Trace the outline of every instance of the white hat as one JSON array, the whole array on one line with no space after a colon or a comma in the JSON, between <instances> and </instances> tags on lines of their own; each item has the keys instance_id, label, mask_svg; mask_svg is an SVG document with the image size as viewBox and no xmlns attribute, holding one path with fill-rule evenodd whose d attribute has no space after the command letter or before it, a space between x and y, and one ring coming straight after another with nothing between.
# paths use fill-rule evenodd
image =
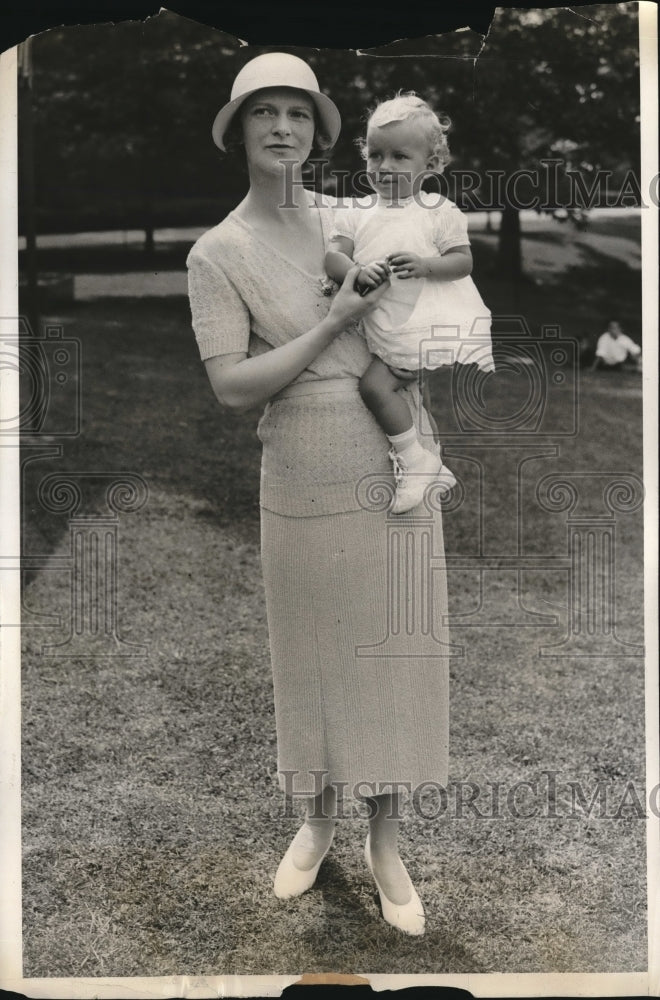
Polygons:
<instances>
[{"instance_id":1,"label":"white hat","mask_svg":"<svg viewBox=\"0 0 660 1000\"><path fill-rule=\"evenodd\" d=\"M221 150L225 150L224 137L233 117L244 101L255 91L266 88L289 87L305 91L314 103L324 130L327 134L332 146L340 133L341 123L339 112L332 100L320 92L317 78L308 64L297 56L284 53L274 52L261 55L248 62L238 73L231 90L230 101L221 108L214 121L212 129L212 136L215 143Z\"/></svg>"}]
</instances>

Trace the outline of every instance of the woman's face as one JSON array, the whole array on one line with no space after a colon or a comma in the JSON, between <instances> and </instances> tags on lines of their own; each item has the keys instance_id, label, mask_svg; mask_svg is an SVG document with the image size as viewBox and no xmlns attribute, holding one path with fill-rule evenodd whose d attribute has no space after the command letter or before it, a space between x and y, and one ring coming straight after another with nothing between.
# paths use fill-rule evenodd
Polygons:
<instances>
[{"instance_id":1,"label":"woman's face","mask_svg":"<svg viewBox=\"0 0 660 1000\"><path fill-rule=\"evenodd\" d=\"M259 90L246 100L241 110L244 145L249 166L269 172L281 172L283 159L302 165L307 159L311 150L315 132L314 106L310 97L303 91L292 88L282 87Z\"/></svg>"}]
</instances>

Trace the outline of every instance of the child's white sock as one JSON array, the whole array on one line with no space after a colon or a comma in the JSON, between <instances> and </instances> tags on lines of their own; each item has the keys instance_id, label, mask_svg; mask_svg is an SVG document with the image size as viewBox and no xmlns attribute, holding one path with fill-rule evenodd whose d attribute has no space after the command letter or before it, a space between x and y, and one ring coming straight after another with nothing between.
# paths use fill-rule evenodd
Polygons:
<instances>
[{"instance_id":1,"label":"child's white sock","mask_svg":"<svg viewBox=\"0 0 660 1000\"><path fill-rule=\"evenodd\" d=\"M425 450L420 443L414 425L406 431L397 435L387 435L389 440L397 454L403 461L406 465L410 466L424 457Z\"/></svg>"}]
</instances>

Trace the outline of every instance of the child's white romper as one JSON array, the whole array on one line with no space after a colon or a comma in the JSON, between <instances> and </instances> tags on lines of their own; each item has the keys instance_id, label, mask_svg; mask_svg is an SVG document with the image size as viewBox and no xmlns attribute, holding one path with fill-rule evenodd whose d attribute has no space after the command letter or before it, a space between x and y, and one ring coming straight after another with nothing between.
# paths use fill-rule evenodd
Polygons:
<instances>
[{"instance_id":1,"label":"child's white romper","mask_svg":"<svg viewBox=\"0 0 660 1000\"><path fill-rule=\"evenodd\" d=\"M490 332L491 315L470 276L451 281L432 279L398 278L393 273L390 286L374 310L362 319L368 347L389 365L409 370L432 369L445 365L475 363L484 371L494 370ZM421 192L392 204L374 195L355 200L350 208L336 210L334 227L331 236L344 236L353 241L355 262L365 264L382 259L391 253L407 251L425 257L440 256L450 248L469 244L466 219L454 203L438 194Z\"/></svg>"}]
</instances>

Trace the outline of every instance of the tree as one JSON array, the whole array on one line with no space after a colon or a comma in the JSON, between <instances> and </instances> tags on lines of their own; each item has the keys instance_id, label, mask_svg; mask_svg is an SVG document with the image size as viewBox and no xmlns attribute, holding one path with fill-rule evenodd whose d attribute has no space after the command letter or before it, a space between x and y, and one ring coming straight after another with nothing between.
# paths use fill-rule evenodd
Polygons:
<instances>
[{"instance_id":1,"label":"tree","mask_svg":"<svg viewBox=\"0 0 660 1000\"><path fill-rule=\"evenodd\" d=\"M54 29L34 38L34 87L37 158L37 208L43 227L125 227L143 224L148 248L152 237L156 206L164 200L173 201L183 195L220 197L219 155L210 142L210 122L223 96L230 90L239 42L203 25L165 12L146 21Z\"/></svg>"},{"instance_id":2,"label":"tree","mask_svg":"<svg viewBox=\"0 0 660 1000\"><path fill-rule=\"evenodd\" d=\"M599 170L609 170L615 187L627 171L639 169L639 83L636 3L575 8L536 9L498 8L486 40L468 30L394 44L376 51L350 52L276 46L300 55L312 64L325 91L335 100L343 116L342 136L332 154L331 167L352 176L361 165L354 139L364 132L366 109L400 89L414 89L454 120L450 140L454 159L447 171L448 182L470 169L483 178L476 195L487 204L493 177L510 178L522 169L536 171L544 160L557 160L562 169L576 169L588 188ZM185 201L188 222L193 220L195 199L217 202L217 218L238 201L247 185L239 160L227 161L211 145L210 126L217 109L226 99L238 68L267 47L243 47L233 37L166 11L144 21L55 29L34 38L34 80L37 159L37 205L41 221L70 215L72 226L143 225L148 238L158 220L175 218L175 203ZM520 275L520 215L504 184L499 245L499 265L512 276ZM518 185L517 194L523 198L533 193L533 183Z\"/></svg>"},{"instance_id":3,"label":"tree","mask_svg":"<svg viewBox=\"0 0 660 1000\"><path fill-rule=\"evenodd\" d=\"M558 8L547 10L498 9L482 53L474 67L474 98L464 107L469 120L466 132L468 159L483 173L502 170L507 178L523 169L538 172L541 180L550 173L542 169L542 160L557 160L566 185L565 169L577 169L589 186L598 171L611 171L611 185L620 184L627 171L639 171L639 74L637 4L602 4L574 9ZM499 248L500 267L513 274L520 274L520 229L518 204L505 197ZM542 201L562 193L540 190Z\"/></svg>"},{"instance_id":4,"label":"tree","mask_svg":"<svg viewBox=\"0 0 660 1000\"><path fill-rule=\"evenodd\" d=\"M567 171L575 171L587 196L600 170L609 172L609 186L616 191L630 171L639 177L639 72L637 4L623 3L574 8L535 9L497 8L488 36L482 40L470 30L399 43L363 56L319 52L314 65L345 117L342 138L332 163L346 169L356 162L355 148L343 136L354 137L364 130L363 111L376 100L390 96L398 89L414 89L454 121L450 136L453 159L446 172L448 192L464 190L459 176L470 170L483 179L476 191L477 204L502 208L498 253L498 266L511 277L519 277L522 269L519 201L529 202L536 196L541 205L567 204L572 194ZM511 184L523 169L538 175L539 183L524 177Z\"/></svg>"}]
</instances>

